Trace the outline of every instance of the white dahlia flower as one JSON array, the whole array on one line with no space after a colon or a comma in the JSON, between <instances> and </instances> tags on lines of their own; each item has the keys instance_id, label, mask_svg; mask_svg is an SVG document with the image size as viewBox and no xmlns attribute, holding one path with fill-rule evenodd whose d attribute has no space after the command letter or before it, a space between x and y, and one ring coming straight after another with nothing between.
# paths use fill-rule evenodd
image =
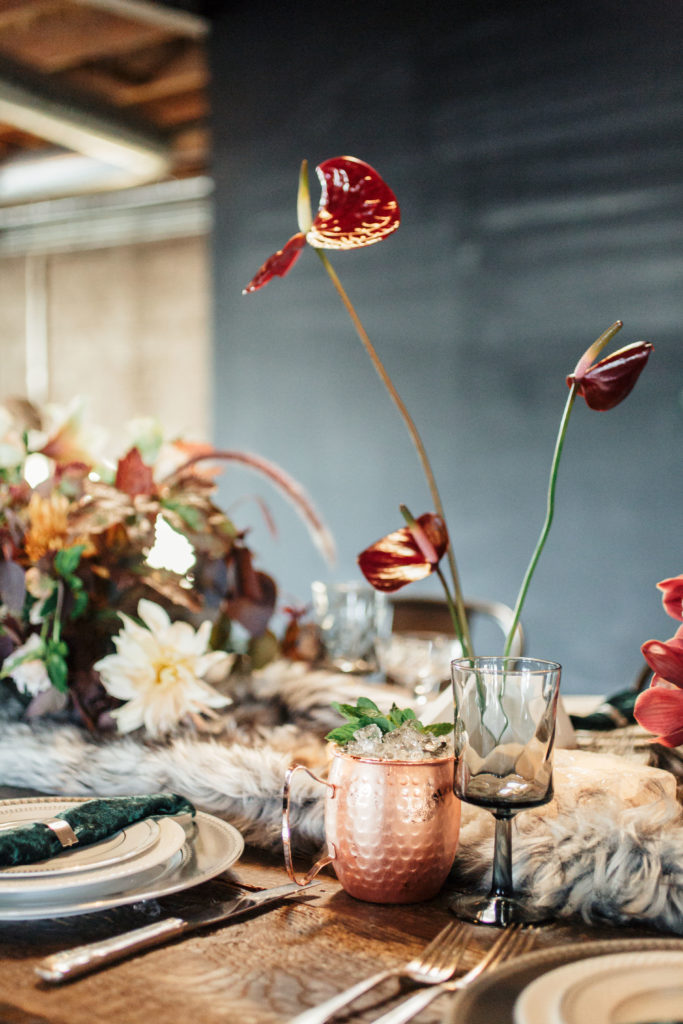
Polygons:
<instances>
[{"instance_id":1,"label":"white dahlia flower","mask_svg":"<svg viewBox=\"0 0 683 1024\"><path fill-rule=\"evenodd\" d=\"M230 699L218 693L205 679L209 675L215 679L226 675L235 657L224 652L207 650L212 624L207 620L196 630L186 622L172 622L164 609L150 600L141 599L138 606L138 615L145 625L139 625L124 613L118 613L124 624L122 631L113 639L117 652L101 659L94 666L99 672L102 683L108 694L127 702L112 712L120 732L127 733L143 726L151 736L161 736L174 730L183 719L190 719L197 727L202 728L200 716L217 717L211 709L223 707L231 703Z\"/></svg>"}]
</instances>

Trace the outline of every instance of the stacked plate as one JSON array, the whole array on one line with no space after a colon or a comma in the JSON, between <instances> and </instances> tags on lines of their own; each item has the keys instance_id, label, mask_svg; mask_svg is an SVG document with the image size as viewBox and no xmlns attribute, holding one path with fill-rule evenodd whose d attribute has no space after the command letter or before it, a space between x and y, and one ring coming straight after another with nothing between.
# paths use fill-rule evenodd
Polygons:
<instances>
[{"instance_id":1,"label":"stacked plate","mask_svg":"<svg viewBox=\"0 0 683 1024\"><path fill-rule=\"evenodd\" d=\"M498 1024L650 1024L683 1021L683 939L615 939L606 941L584 942L547 948L517 958L483 975L459 994L451 1005L445 1019L448 1024L490 1024L494 1021Z\"/></svg>"},{"instance_id":2,"label":"stacked plate","mask_svg":"<svg viewBox=\"0 0 683 1024\"><path fill-rule=\"evenodd\" d=\"M52 859L33 864L0 869L0 921L37 919L85 913L167 895L201 883L228 869L240 858L244 845L241 834L228 823L199 811L195 817L146 819L122 829L107 839L93 845L67 849ZM51 818L85 800L56 798L33 798L0 801L0 830Z\"/></svg>"}]
</instances>

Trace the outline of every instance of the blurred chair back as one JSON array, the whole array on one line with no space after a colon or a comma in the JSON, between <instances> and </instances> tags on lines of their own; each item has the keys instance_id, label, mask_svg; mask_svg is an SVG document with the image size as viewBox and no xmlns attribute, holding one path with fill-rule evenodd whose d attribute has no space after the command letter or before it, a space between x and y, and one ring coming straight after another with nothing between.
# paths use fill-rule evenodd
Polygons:
<instances>
[{"instance_id":1,"label":"blurred chair back","mask_svg":"<svg viewBox=\"0 0 683 1024\"><path fill-rule=\"evenodd\" d=\"M429 598L395 598L391 601L393 608L393 631L400 633L412 633L435 632L454 636L455 632L445 600ZM514 615L513 609L501 602L467 599L465 606L476 652L483 654L499 653L499 648L496 644L497 631L490 629L491 624L498 628L504 640L511 626ZM513 656L523 656L525 641L522 627L520 622L516 629L510 653ZM477 644L477 635L480 630L485 639L485 645Z\"/></svg>"}]
</instances>

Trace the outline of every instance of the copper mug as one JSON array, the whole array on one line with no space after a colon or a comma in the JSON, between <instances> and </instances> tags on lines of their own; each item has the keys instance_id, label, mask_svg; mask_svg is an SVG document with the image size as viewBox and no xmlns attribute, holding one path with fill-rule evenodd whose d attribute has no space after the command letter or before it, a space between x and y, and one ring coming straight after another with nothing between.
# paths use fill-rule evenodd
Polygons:
<instances>
[{"instance_id":1,"label":"copper mug","mask_svg":"<svg viewBox=\"0 0 683 1024\"><path fill-rule=\"evenodd\" d=\"M339 752L333 758L327 780L321 779L303 765L295 764L287 771L284 788L282 836L288 875L300 885L307 884L323 866L331 863L343 888L352 896L365 901L380 903L409 903L430 899L440 890L453 864L457 846L460 821L460 802L453 792L454 756L418 761L374 760ZM301 880L296 875L292 863L289 818L290 789L292 777L300 769L327 787L325 806L325 832L328 851Z\"/></svg>"}]
</instances>

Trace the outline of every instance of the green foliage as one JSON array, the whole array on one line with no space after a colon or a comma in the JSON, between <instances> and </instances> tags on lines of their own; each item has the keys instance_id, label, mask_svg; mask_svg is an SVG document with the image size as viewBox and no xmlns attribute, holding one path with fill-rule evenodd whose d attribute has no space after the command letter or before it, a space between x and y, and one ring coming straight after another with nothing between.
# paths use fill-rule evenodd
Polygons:
<instances>
[{"instance_id":1,"label":"green foliage","mask_svg":"<svg viewBox=\"0 0 683 1024\"><path fill-rule=\"evenodd\" d=\"M416 717L415 712L411 709L401 709L394 703L387 715L383 714L373 701L365 697L359 697L355 706L333 702L332 706L340 715L348 720L345 724L330 731L325 738L338 744L343 745L353 739L355 732L371 723L377 725L384 734L394 731L406 722L411 720L418 731L438 736L448 735L453 729L453 724L444 722L424 726Z\"/></svg>"}]
</instances>

